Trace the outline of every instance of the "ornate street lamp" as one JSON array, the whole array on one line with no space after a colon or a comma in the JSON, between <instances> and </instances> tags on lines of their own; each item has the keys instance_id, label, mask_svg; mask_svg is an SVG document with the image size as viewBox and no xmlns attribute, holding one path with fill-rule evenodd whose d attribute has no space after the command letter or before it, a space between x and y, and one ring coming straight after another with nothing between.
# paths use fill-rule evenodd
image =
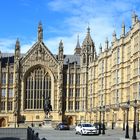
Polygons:
<instances>
[{"instance_id":1,"label":"ornate street lamp","mask_svg":"<svg viewBox=\"0 0 140 140\"><path fill-rule=\"evenodd\" d=\"M135 98L134 102L134 106L133 104L134 110L134 116L133 129L133 134L132 139L137 139L136 132L136 114L137 104L137 100Z\"/></svg>"},{"instance_id":2,"label":"ornate street lamp","mask_svg":"<svg viewBox=\"0 0 140 140\"><path fill-rule=\"evenodd\" d=\"M125 130L125 111L124 109L123 120L123 130Z\"/></svg>"},{"instance_id":3,"label":"ornate street lamp","mask_svg":"<svg viewBox=\"0 0 140 140\"><path fill-rule=\"evenodd\" d=\"M137 112L137 132L139 132L139 112Z\"/></svg>"},{"instance_id":4,"label":"ornate street lamp","mask_svg":"<svg viewBox=\"0 0 140 140\"><path fill-rule=\"evenodd\" d=\"M113 111L112 120L112 129L114 129L114 113Z\"/></svg>"},{"instance_id":5,"label":"ornate street lamp","mask_svg":"<svg viewBox=\"0 0 140 140\"><path fill-rule=\"evenodd\" d=\"M105 117L105 107L104 105L102 109L103 113L103 129L102 134L105 134L105 121L104 123Z\"/></svg>"},{"instance_id":6,"label":"ornate street lamp","mask_svg":"<svg viewBox=\"0 0 140 140\"><path fill-rule=\"evenodd\" d=\"M16 119L17 115L17 112L14 112L15 120L14 128L15 127L16 129L17 117Z\"/></svg>"},{"instance_id":7,"label":"ornate street lamp","mask_svg":"<svg viewBox=\"0 0 140 140\"><path fill-rule=\"evenodd\" d=\"M99 123L99 134L101 134L101 105L99 109L100 114Z\"/></svg>"},{"instance_id":8,"label":"ornate street lamp","mask_svg":"<svg viewBox=\"0 0 140 140\"><path fill-rule=\"evenodd\" d=\"M128 121L129 113L130 101L128 100L126 107L127 111L127 115L126 126L126 131L125 138L129 138L129 126Z\"/></svg>"}]
</instances>

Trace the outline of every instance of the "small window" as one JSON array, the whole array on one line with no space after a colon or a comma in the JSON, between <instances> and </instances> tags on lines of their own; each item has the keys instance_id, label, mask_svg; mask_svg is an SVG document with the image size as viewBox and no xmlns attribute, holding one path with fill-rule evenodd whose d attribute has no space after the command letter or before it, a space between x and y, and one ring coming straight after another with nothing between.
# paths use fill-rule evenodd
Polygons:
<instances>
[{"instance_id":1,"label":"small window","mask_svg":"<svg viewBox=\"0 0 140 140\"><path fill-rule=\"evenodd\" d=\"M5 97L6 95L6 89L2 89L2 97Z\"/></svg>"},{"instance_id":2,"label":"small window","mask_svg":"<svg viewBox=\"0 0 140 140\"><path fill-rule=\"evenodd\" d=\"M40 118L39 115L36 115L36 119L39 119Z\"/></svg>"}]
</instances>

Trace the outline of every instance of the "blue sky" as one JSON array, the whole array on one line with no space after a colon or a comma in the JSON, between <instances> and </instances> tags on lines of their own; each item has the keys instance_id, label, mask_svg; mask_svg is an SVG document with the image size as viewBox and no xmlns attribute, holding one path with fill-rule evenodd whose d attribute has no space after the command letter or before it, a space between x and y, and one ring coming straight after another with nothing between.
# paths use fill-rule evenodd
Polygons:
<instances>
[{"instance_id":1,"label":"blue sky","mask_svg":"<svg viewBox=\"0 0 140 140\"><path fill-rule=\"evenodd\" d=\"M63 40L64 44L64 54L74 54L74 49L76 45L77 36L79 33L80 41L81 45L83 40L86 35L88 24L91 29L91 35L96 47L97 53L99 49L99 44L101 43L104 49L104 43L107 36L109 40L111 46L112 34L115 30L117 34L117 38L120 38L121 26L123 20L126 26L126 30L128 31L131 25L131 17L132 11L135 11L138 16L140 16L140 0L80 0L1 0L0 3L0 50L3 52L14 52L15 42L18 37L21 44L21 52L26 53L32 46L37 40L37 29L39 21L41 21L43 26L44 34L44 41L47 47L55 54L58 52L58 45L60 40Z\"/></svg>"}]
</instances>

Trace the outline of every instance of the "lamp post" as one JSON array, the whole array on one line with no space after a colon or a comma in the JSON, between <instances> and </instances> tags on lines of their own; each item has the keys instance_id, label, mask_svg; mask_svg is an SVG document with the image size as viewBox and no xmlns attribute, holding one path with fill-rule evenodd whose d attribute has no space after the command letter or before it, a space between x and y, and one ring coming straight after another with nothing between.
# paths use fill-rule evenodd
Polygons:
<instances>
[{"instance_id":1,"label":"lamp post","mask_svg":"<svg viewBox=\"0 0 140 140\"><path fill-rule=\"evenodd\" d=\"M99 134L101 134L101 105L99 109L100 114L99 123Z\"/></svg>"},{"instance_id":2,"label":"lamp post","mask_svg":"<svg viewBox=\"0 0 140 140\"><path fill-rule=\"evenodd\" d=\"M114 113L113 111L112 120L112 129L114 129Z\"/></svg>"},{"instance_id":3,"label":"lamp post","mask_svg":"<svg viewBox=\"0 0 140 140\"><path fill-rule=\"evenodd\" d=\"M33 127L34 126L33 121L33 114L32 117L32 121L31 126Z\"/></svg>"},{"instance_id":4,"label":"lamp post","mask_svg":"<svg viewBox=\"0 0 140 140\"><path fill-rule=\"evenodd\" d=\"M15 120L14 128L15 127L16 129L17 118L16 120L17 114L18 113L14 112Z\"/></svg>"},{"instance_id":5,"label":"lamp post","mask_svg":"<svg viewBox=\"0 0 140 140\"><path fill-rule=\"evenodd\" d=\"M134 106L133 104L134 110L134 116L133 129L133 134L132 139L137 139L136 132L136 114L137 104L137 100L135 98L134 102Z\"/></svg>"},{"instance_id":6,"label":"lamp post","mask_svg":"<svg viewBox=\"0 0 140 140\"><path fill-rule=\"evenodd\" d=\"M96 124L97 122L97 112L96 114Z\"/></svg>"},{"instance_id":7,"label":"lamp post","mask_svg":"<svg viewBox=\"0 0 140 140\"><path fill-rule=\"evenodd\" d=\"M123 130L125 130L125 111L124 109L123 120Z\"/></svg>"},{"instance_id":8,"label":"lamp post","mask_svg":"<svg viewBox=\"0 0 140 140\"><path fill-rule=\"evenodd\" d=\"M105 117L105 106L103 106L103 129L102 133L104 136L105 132L105 121L104 123Z\"/></svg>"},{"instance_id":9,"label":"lamp post","mask_svg":"<svg viewBox=\"0 0 140 140\"><path fill-rule=\"evenodd\" d=\"M127 115L126 126L126 131L125 138L129 138L129 126L128 122L129 112L130 101L128 100L126 107L127 111Z\"/></svg>"},{"instance_id":10,"label":"lamp post","mask_svg":"<svg viewBox=\"0 0 140 140\"><path fill-rule=\"evenodd\" d=\"M139 111L137 114L137 132L139 132Z\"/></svg>"}]
</instances>

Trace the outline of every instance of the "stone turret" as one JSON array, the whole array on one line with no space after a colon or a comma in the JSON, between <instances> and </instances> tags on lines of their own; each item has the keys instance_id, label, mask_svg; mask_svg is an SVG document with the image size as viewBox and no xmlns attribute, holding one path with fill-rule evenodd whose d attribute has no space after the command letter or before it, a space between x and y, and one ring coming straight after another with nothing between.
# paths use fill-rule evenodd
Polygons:
<instances>
[{"instance_id":1,"label":"stone turret","mask_svg":"<svg viewBox=\"0 0 140 140\"><path fill-rule=\"evenodd\" d=\"M125 35L125 25L123 21L122 26L121 30L122 28L121 36L124 37Z\"/></svg>"},{"instance_id":2,"label":"stone turret","mask_svg":"<svg viewBox=\"0 0 140 140\"><path fill-rule=\"evenodd\" d=\"M132 26L134 26L137 21L138 23L138 17L133 10L132 15Z\"/></svg>"},{"instance_id":3,"label":"stone turret","mask_svg":"<svg viewBox=\"0 0 140 140\"><path fill-rule=\"evenodd\" d=\"M58 56L58 60L63 60L63 48L64 50L62 39L59 44Z\"/></svg>"},{"instance_id":4,"label":"stone turret","mask_svg":"<svg viewBox=\"0 0 140 140\"><path fill-rule=\"evenodd\" d=\"M117 40L116 36L116 32L114 31L112 35L112 42L115 42ZM106 44L107 42L108 43L108 39L106 39ZM108 45L108 44L107 44L107 45Z\"/></svg>"},{"instance_id":5,"label":"stone turret","mask_svg":"<svg viewBox=\"0 0 140 140\"><path fill-rule=\"evenodd\" d=\"M100 53L102 53L102 46L100 42L99 50L100 48Z\"/></svg>"},{"instance_id":6,"label":"stone turret","mask_svg":"<svg viewBox=\"0 0 140 140\"><path fill-rule=\"evenodd\" d=\"M14 114L13 114L16 120L16 122L18 122L19 116L19 110L20 112L19 108L20 110L19 104L20 98L19 100L20 92L20 83L19 85L20 81L20 43L18 39L17 39L15 47L15 51L14 62Z\"/></svg>"},{"instance_id":7,"label":"stone turret","mask_svg":"<svg viewBox=\"0 0 140 140\"><path fill-rule=\"evenodd\" d=\"M105 50L108 50L109 46L109 42L107 37L105 43Z\"/></svg>"},{"instance_id":8,"label":"stone turret","mask_svg":"<svg viewBox=\"0 0 140 140\"><path fill-rule=\"evenodd\" d=\"M15 58L19 59L20 57L20 44L19 39L16 40L15 49Z\"/></svg>"}]
</instances>

